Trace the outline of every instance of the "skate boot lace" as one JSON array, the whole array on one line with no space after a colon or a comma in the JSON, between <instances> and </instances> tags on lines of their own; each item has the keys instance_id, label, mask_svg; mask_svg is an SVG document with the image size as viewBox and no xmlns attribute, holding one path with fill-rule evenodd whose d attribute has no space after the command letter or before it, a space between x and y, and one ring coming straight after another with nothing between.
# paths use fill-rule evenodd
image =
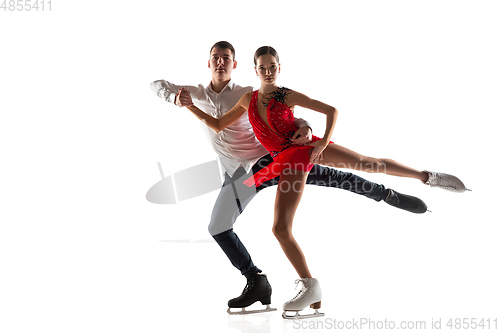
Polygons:
<instances>
[{"instance_id":1,"label":"skate boot lace","mask_svg":"<svg viewBox=\"0 0 500 333\"><path fill-rule=\"evenodd\" d=\"M253 287L254 283L254 278L253 280L252 278L248 280L246 286L245 285L243 292L242 290L242 295L243 295L247 294L249 290Z\"/></svg>"},{"instance_id":2,"label":"skate boot lace","mask_svg":"<svg viewBox=\"0 0 500 333\"><path fill-rule=\"evenodd\" d=\"M428 180L423 183L429 185L432 187L436 187L444 189L453 190L459 190L463 189L466 191L470 191L463 183L460 179L452 175L436 172L425 171L429 176Z\"/></svg>"},{"instance_id":3,"label":"skate boot lace","mask_svg":"<svg viewBox=\"0 0 500 333\"><path fill-rule=\"evenodd\" d=\"M300 299L304 297L310 293L310 288L306 288L306 282L305 284L306 279L298 279L294 281L296 285L295 290L300 282L302 282L302 288L295 297L294 297L288 302L293 302Z\"/></svg>"}]
</instances>

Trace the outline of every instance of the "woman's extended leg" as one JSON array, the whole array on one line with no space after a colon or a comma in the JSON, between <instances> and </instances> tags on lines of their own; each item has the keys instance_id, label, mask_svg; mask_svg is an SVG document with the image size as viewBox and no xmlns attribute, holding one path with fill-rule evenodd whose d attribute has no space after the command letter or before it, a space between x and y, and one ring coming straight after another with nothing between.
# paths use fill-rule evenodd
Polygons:
<instances>
[{"instance_id":1,"label":"woman's extended leg","mask_svg":"<svg viewBox=\"0 0 500 333\"><path fill-rule=\"evenodd\" d=\"M292 234L292 227L293 219L301 198L308 172L289 169L285 169L281 175L277 190L275 205L275 215L273 229L273 233L278 240L284 252L301 278L312 278L307 266L305 258L298 244Z\"/></svg>"},{"instance_id":2,"label":"woman's extended leg","mask_svg":"<svg viewBox=\"0 0 500 333\"><path fill-rule=\"evenodd\" d=\"M383 173L394 176L414 178L426 182L429 176L427 172L416 170L391 159L381 158L375 158L362 155L339 145L330 143L323 152L323 160L317 162L320 164L337 168L345 168L374 173Z\"/></svg>"}]
</instances>

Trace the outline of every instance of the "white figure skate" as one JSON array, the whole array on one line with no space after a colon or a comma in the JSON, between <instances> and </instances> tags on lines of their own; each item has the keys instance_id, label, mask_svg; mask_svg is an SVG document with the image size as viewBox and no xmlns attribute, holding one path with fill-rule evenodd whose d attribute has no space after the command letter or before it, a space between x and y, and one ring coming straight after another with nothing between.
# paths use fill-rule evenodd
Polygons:
<instances>
[{"instance_id":1,"label":"white figure skate","mask_svg":"<svg viewBox=\"0 0 500 333\"><path fill-rule=\"evenodd\" d=\"M423 183L432 187L436 187L450 191L460 193L464 192L468 190L461 180L454 176L444 173L440 173L427 171L423 171L428 173L429 177L427 181Z\"/></svg>"},{"instance_id":2,"label":"white figure skate","mask_svg":"<svg viewBox=\"0 0 500 333\"><path fill-rule=\"evenodd\" d=\"M324 316L324 313L320 313L318 310L321 306L322 294L318 279L313 278L303 278L295 281L297 285L299 282L303 282L302 288L296 296L291 300L284 303L283 308L284 311L282 315L283 319L298 319L311 318L315 317ZM316 311L312 314L298 314L305 308L309 306ZM285 312L290 311L296 312L294 316L288 316Z\"/></svg>"}]
</instances>

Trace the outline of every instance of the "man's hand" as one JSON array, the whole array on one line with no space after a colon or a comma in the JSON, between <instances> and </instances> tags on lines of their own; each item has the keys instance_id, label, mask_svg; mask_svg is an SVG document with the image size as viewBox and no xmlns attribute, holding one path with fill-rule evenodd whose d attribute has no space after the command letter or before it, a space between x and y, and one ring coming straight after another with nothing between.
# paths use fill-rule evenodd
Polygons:
<instances>
[{"instance_id":1,"label":"man's hand","mask_svg":"<svg viewBox=\"0 0 500 333\"><path fill-rule=\"evenodd\" d=\"M192 106L193 104L189 90L188 90L185 88L181 88L178 92L175 99L175 104L180 107L185 107Z\"/></svg>"},{"instance_id":2,"label":"man's hand","mask_svg":"<svg viewBox=\"0 0 500 333\"><path fill-rule=\"evenodd\" d=\"M312 138L312 133L311 128L307 126L303 126L296 131L291 140L293 144L300 145L305 145L311 142Z\"/></svg>"}]
</instances>

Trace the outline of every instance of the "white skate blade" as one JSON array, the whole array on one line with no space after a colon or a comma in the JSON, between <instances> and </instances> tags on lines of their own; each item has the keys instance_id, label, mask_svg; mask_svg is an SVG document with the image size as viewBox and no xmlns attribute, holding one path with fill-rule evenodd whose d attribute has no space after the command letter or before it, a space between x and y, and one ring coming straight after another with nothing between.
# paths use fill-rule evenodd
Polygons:
<instances>
[{"instance_id":1,"label":"white skate blade","mask_svg":"<svg viewBox=\"0 0 500 333\"><path fill-rule=\"evenodd\" d=\"M251 310L247 311L245 307L241 308L243 310L239 311L231 311L232 308L228 308L227 313L231 315L241 315L258 313L262 313L267 312L274 311L278 310L275 308L271 308L270 305L267 305L265 309L255 310Z\"/></svg>"},{"instance_id":2,"label":"white skate blade","mask_svg":"<svg viewBox=\"0 0 500 333\"><path fill-rule=\"evenodd\" d=\"M293 312L289 310L283 312L282 317L285 319L302 319L318 317L324 316L324 313L320 313L317 308L315 311L313 314L307 314L301 315L300 316L299 311L294 311L296 312L294 316L289 316L285 313L288 312Z\"/></svg>"}]
</instances>

